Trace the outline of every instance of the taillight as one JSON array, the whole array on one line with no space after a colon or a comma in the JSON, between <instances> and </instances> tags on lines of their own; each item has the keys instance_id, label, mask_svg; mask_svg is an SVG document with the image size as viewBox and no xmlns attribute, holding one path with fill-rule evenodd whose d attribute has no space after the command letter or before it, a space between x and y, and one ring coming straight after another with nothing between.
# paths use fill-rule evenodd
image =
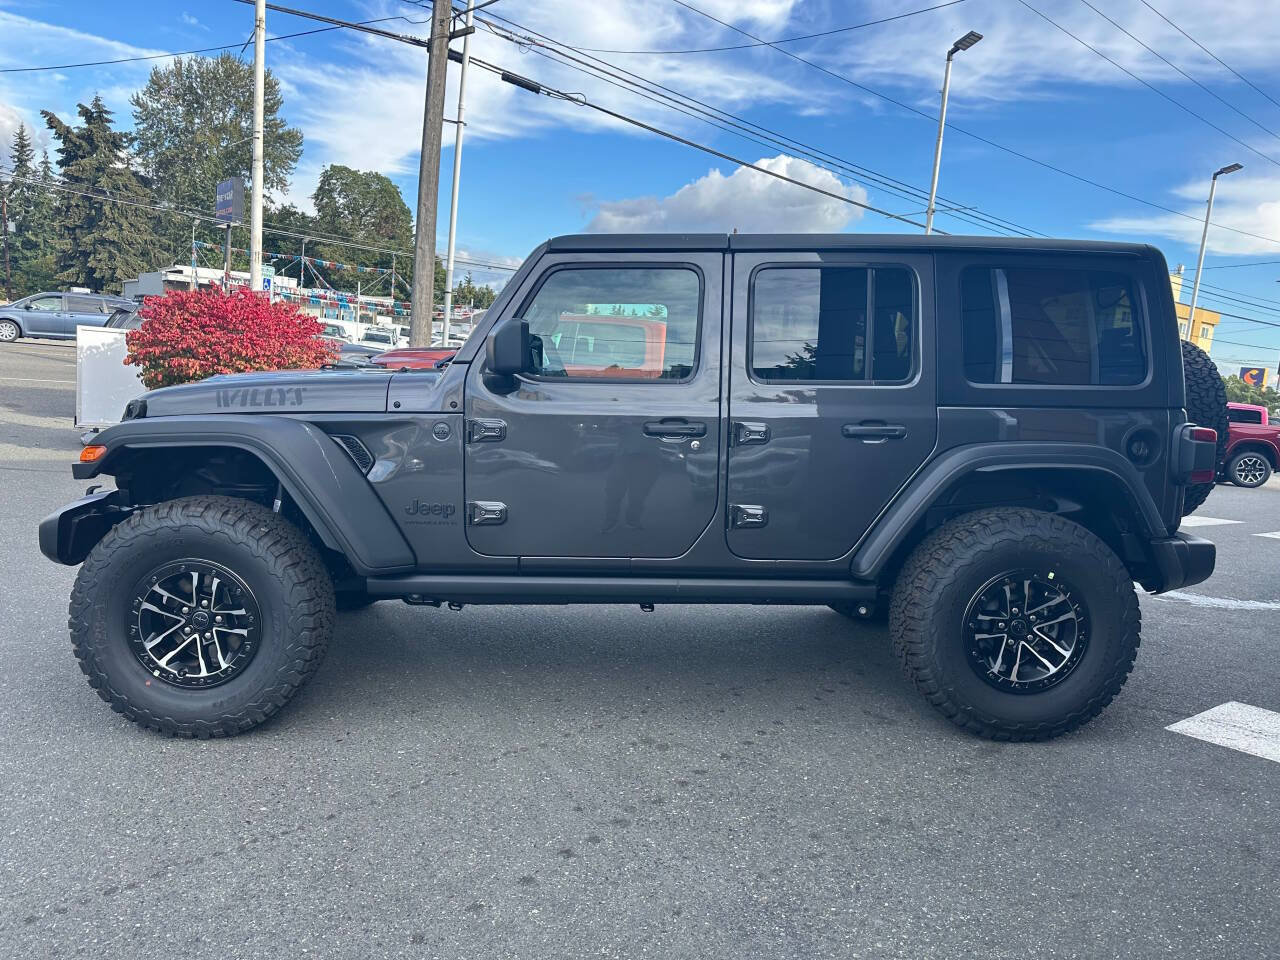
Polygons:
<instances>
[{"instance_id":1,"label":"taillight","mask_svg":"<svg viewBox=\"0 0 1280 960\"><path fill-rule=\"evenodd\" d=\"M1216 457L1217 433L1215 429L1195 425L1190 432L1192 441L1196 443L1205 443L1214 448ZM1194 471L1190 474L1189 481L1192 484L1214 483L1216 479L1216 463L1214 467Z\"/></svg>"}]
</instances>

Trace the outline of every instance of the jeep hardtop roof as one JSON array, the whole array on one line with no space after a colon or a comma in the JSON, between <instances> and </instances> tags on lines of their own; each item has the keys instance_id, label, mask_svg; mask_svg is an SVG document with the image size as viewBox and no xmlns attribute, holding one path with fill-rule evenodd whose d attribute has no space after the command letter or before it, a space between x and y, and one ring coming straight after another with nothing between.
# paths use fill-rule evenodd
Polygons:
<instances>
[{"instance_id":1,"label":"jeep hardtop roof","mask_svg":"<svg viewBox=\"0 0 1280 960\"><path fill-rule=\"evenodd\" d=\"M546 245L550 252L665 251L723 250L734 251L836 250L881 249L918 250L992 250L1026 252L1113 254L1147 257L1157 252L1151 245L1105 241L968 236L891 234L725 234L649 233L645 234L572 234L551 238Z\"/></svg>"}]
</instances>

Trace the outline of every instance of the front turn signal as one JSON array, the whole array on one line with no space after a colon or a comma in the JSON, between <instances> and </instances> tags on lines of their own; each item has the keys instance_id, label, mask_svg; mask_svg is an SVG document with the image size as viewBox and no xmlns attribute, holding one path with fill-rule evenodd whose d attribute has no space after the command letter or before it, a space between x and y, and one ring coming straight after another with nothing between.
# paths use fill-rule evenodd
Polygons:
<instances>
[{"instance_id":1,"label":"front turn signal","mask_svg":"<svg viewBox=\"0 0 1280 960\"><path fill-rule=\"evenodd\" d=\"M87 445L82 450L79 457L79 462L84 463L90 463L95 462L102 458L107 451L106 445Z\"/></svg>"}]
</instances>

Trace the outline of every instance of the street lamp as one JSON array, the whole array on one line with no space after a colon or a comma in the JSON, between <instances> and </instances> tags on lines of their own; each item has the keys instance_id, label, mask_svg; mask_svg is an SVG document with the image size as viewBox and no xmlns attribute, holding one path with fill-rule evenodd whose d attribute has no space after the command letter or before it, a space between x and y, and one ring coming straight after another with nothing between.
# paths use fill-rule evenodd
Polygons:
<instances>
[{"instance_id":1,"label":"street lamp","mask_svg":"<svg viewBox=\"0 0 1280 960\"><path fill-rule=\"evenodd\" d=\"M1196 306L1206 248L1207 237L1216 189L1216 182L1219 176L1230 174L1242 170L1242 164L1233 163L1219 169L1213 174L1208 199L1204 226L1199 251L1195 277L1188 316L1187 339L1190 340L1194 331L1194 313Z\"/></svg>"},{"instance_id":2,"label":"street lamp","mask_svg":"<svg viewBox=\"0 0 1280 960\"><path fill-rule=\"evenodd\" d=\"M982 35L973 31L969 31L954 43L947 53L941 99L941 106L932 177L926 216L925 234L931 234L935 206L937 186L939 175L943 137L948 100L952 61L955 54L969 49L982 39Z\"/></svg>"}]
</instances>

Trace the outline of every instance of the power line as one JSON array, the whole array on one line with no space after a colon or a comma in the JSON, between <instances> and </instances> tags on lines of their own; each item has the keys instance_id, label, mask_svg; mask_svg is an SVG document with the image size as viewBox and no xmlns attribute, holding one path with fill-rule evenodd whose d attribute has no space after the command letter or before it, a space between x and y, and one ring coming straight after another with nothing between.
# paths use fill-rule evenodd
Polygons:
<instances>
[{"instance_id":1,"label":"power line","mask_svg":"<svg viewBox=\"0 0 1280 960\"><path fill-rule=\"evenodd\" d=\"M1280 139L1280 135L1271 130L1255 119L1242 111L1185 71L1136 36L1118 22L1099 9L1089 0L1079 0L1104 19L1144 48L1189 81L1273 138Z\"/></svg>"},{"instance_id":2,"label":"power line","mask_svg":"<svg viewBox=\"0 0 1280 960\"><path fill-rule=\"evenodd\" d=\"M243 48L243 42L234 43L182 51L116 59L55 65L0 68L0 73L11 73L74 69L84 67L111 65L170 58ZM339 29L338 25L274 36L267 37L267 42L291 39ZM401 15L373 20L361 21L362 25L400 19L412 24L418 24L425 21L409 20Z\"/></svg>"},{"instance_id":3,"label":"power line","mask_svg":"<svg viewBox=\"0 0 1280 960\"><path fill-rule=\"evenodd\" d=\"M1262 96L1278 107L1280 107L1280 102L1268 94L1233 68L1184 30L1176 23L1156 8L1146 0L1140 0L1140 2L1223 67Z\"/></svg>"},{"instance_id":4,"label":"power line","mask_svg":"<svg viewBox=\"0 0 1280 960\"><path fill-rule=\"evenodd\" d=\"M1263 159L1279 167L1280 160L1258 150L1249 144L1185 105L1144 79L1057 22L1025 0L1017 0L1020 4L1124 73L1176 107Z\"/></svg>"},{"instance_id":5,"label":"power line","mask_svg":"<svg viewBox=\"0 0 1280 960\"><path fill-rule=\"evenodd\" d=\"M766 147L800 154L820 166L867 186L876 186L908 199L923 203L928 196L924 190L800 141L589 54L583 59L565 51L581 51L507 18L495 15L503 22L528 33L518 34L483 17L475 18L497 36L550 59L650 101ZM943 212L971 224L1002 234L1012 231L1023 235L1044 234L970 207L962 207L944 198L951 210Z\"/></svg>"},{"instance_id":6,"label":"power line","mask_svg":"<svg viewBox=\"0 0 1280 960\"><path fill-rule=\"evenodd\" d=\"M1204 266L1204 270L1252 267L1264 265L1275 265L1280 264L1280 260L1267 260L1263 261L1246 262L1227 264L1222 264L1211 266Z\"/></svg>"},{"instance_id":7,"label":"power line","mask_svg":"<svg viewBox=\"0 0 1280 960\"><path fill-rule=\"evenodd\" d=\"M870 21L809 34L778 39L770 42L775 43L789 43L826 37L895 21L953 6L966 0L950 0L940 4ZM753 43L675 50L636 50L601 48L595 48L566 44L581 52L644 55L680 55L748 49L766 45L762 41Z\"/></svg>"},{"instance_id":8,"label":"power line","mask_svg":"<svg viewBox=\"0 0 1280 960\"><path fill-rule=\"evenodd\" d=\"M1198 223L1203 223L1203 218L1135 195L1084 176L1000 143L982 135L948 122L948 128L995 149L1113 195ZM671 0L676 4L751 39L770 47L786 56L902 109L935 123L937 117L805 58L795 54L700 9L683 0ZM1280 240L1222 224L1214 223L1220 229L1280 245Z\"/></svg>"}]
</instances>

